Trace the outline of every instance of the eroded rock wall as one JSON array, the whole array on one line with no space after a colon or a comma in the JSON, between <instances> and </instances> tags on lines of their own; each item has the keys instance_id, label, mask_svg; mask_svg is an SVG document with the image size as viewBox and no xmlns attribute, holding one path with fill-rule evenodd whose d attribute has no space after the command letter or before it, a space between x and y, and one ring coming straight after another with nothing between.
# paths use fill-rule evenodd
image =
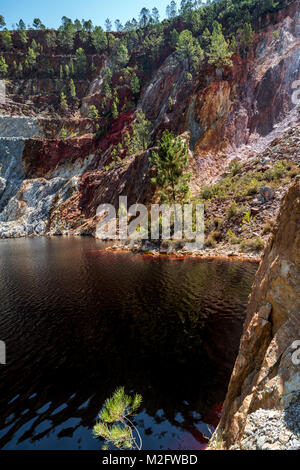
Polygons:
<instances>
[{"instance_id":1,"label":"eroded rock wall","mask_svg":"<svg viewBox=\"0 0 300 470\"><path fill-rule=\"evenodd\" d=\"M298 177L291 185L282 202L275 233L266 249L255 279L247 310L247 315L238 355L232 375L223 409L221 421L211 442L210 448L233 449L300 449L300 365L295 352L297 341L299 350L300 330L300 178Z\"/></svg>"}]
</instances>

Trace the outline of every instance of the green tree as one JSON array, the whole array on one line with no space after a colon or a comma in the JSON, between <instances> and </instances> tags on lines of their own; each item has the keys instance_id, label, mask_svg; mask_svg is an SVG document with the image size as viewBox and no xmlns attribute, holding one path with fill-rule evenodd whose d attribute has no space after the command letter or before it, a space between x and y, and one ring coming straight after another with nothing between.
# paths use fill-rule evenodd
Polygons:
<instances>
[{"instance_id":1,"label":"green tree","mask_svg":"<svg viewBox=\"0 0 300 470\"><path fill-rule=\"evenodd\" d=\"M3 46L5 50L10 50L12 47L12 38L10 33L7 29L3 29L5 30L1 33L1 39Z\"/></svg>"},{"instance_id":2,"label":"green tree","mask_svg":"<svg viewBox=\"0 0 300 470\"><path fill-rule=\"evenodd\" d=\"M23 46L27 46L26 45L28 42L27 32L24 30L20 30L18 34L19 34L19 37L21 42Z\"/></svg>"},{"instance_id":3,"label":"green tree","mask_svg":"<svg viewBox=\"0 0 300 470\"><path fill-rule=\"evenodd\" d=\"M70 75L70 69L68 64L66 64L64 68L66 78L68 79Z\"/></svg>"},{"instance_id":4,"label":"green tree","mask_svg":"<svg viewBox=\"0 0 300 470\"><path fill-rule=\"evenodd\" d=\"M123 31L123 26L119 19L118 18L115 22L115 28L117 32L119 32Z\"/></svg>"},{"instance_id":5,"label":"green tree","mask_svg":"<svg viewBox=\"0 0 300 470\"><path fill-rule=\"evenodd\" d=\"M99 117L99 113L95 105L90 105L89 108L88 113L88 117L92 122L94 130L95 133L99 128L99 123L98 125Z\"/></svg>"},{"instance_id":6,"label":"green tree","mask_svg":"<svg viewBox=\"0 0 300 470\"><path fill-rule=\"evenodd\" d=\"M193 37L192 33L188 30L185 30L180 33L177 44L175 53L178 60L183 64L187 63L187 67L190 72L192 72L196 70L203 59L204 54L197 39Z\"/></svg>"},{"instance_id":7,"label":"green tree","mask_svg":"<svg viewBox=\"0 0 300 470\"><path fill-rule=\"evenodd\" d=\"M43 26L41 20L38 18L34 18L33 23L33 27L38 30L40 29L44 29L41 27Z\"/></svg>"},{"instance_id":8,"label":"green tree","mask_svg":"<svg viewBox=\"0 0 300 470\"><path fill-rule=\"evenodd\" d=\"M152 124L146 118L144 113L140 109L137 113L136 119L132 125L132 134L128 150L131 155L137 153L142 152L148 149L148 148L151 143L151 136Z\"/></svg>"},{"instance_id":9,"label":"green tree","mask_svg":"<svg viewBox=\"0 0 300 470\"><path fill-rule=\"evenodd\" d=\"M97 25L92 33L92 43L94 46L97 52L99 52L103 50L107 47L107 37L105 33L101 27Z\"/></svg>"},{"instance_id":10,"label":"green tree","mask_svg":"<svg viewBox=\"0 0 300 470\"><path fill-rule=\"evenodd\" d=\"M26 26L23 20L21 18L17 24L17 29L20 30L26 30Z\"/></svg>"},{"instance_id":11,"label":"green tree","mask_svg":"<svg viewBox=\"0 0 300 470\"><path fill-rule=\"evenodd\" d=\"M239 30L240 34L240 44L243 51L244 52L249 50L249 49L252 45L254 41L254 35L255 35L253 30L251 24L246 22L243 27Z\"/></svg>"},{"instance_id":12,"label":"green tree","mask_svg":"<svg viewBox=\"0 0 300 470\"><path fill-rule=\"evenodd\" d=\"M141 28L145 28L148 24L151 16L150 13L150 11L146 8L144 6L140 12L139 19L140 17L140 24Z\"/></svg>"},{"instance_id":13,"label":"green tree","mask_svg":"<svg viewBox=\"0 0 300 470\"><path fill-rule=\"evenodd\" d=\"M155 6L152 10L152 17L154 24L158 24L159 22L159 12L157 8Z\"/></svg>"},{"instance_id":14,"label":"green tree","mask_svg":"<svg viewBox=\"0 0 300 470\"><path fill-rule=\"evenodd\" d=\"M108 17L105 21L105 26L106 32L109 32L107 33L111 32L112 28L112 23L110 19Z\"/></svg>"},{"instance_id":15,"label":"green tree","mask_svg":"<svg viewBox=\"0 0 300 470\"><path fill-rule=\"evenodd\" d=\"M77 33L78 32L82 30L82 25L80 21L81 20L76 19L74 22L74 26Z\"/></svg>"},{"instance_id":16,"label":"green tree","mask_svg":"<svg viewBox=\"0 0 300 470\"><path fill-rule=\"evenodd\" d=\"M137 394L133 397L125 394L124 387L120 387L113 393L112 397L106 400L98 416L98 420L93 429L94 436L99 437L105 440L103 447L103 450L107 450L110 444L119 449L131 449L142 450L142 440L139 431L129 417L134 416L141 405L142 401L141 395Z\"/></svg>"},{"instance_id":17,"label":"green tree","mask_svg":"<svg viewBox=\"0 0 300 470\"><path fill-rule=\"evenodd\" d=\"M218 67L228 66L232 66L232 62L231 59L232 53L230 50L229 45L225 39L222 30L222 26L217 22L215 21L213 31L210 37L210 42L209 49L207 53L208 57L208 63L214 65Z\"/></svg>"},{"instance_id":18,"label":"green tree","mask_svg":"<svg viewBox=\"0 0 300 470\"><path fill-rule=\"evenodd\" d=\"M89 41L90 35L90 33L83 29L80 32L79 30L79 35L80 41L84 44L85 44Z\"/></svg>"},{"instance_id":19,"label":"green tree","mask_svg":"<svg viewBox=\"0 0 300 470\"><path fill-rule=\"evenodd\" d=\"M86 73L87 65L87 59L84 51L82 48L78 48L76 51L75 55L76 57L76 70L78 74L83 75Z\"/></svg>"},{"instance_id":20,"label":"green tree","mask_svg":"<svg viewBox=\"0 0 300 470\"><path fill-rule=\"evenodd\" d=\"M111 88L110 87L108 83L109 82L105 82L103 88L103 92L106 99L110 99L112 96Z\"/></svg>"},{"instance_id":21,"label":"green tree","mask_svg":"<svg viewBox=\"0 0 300 470\"><path fill-rule=\"evenodd\" d=\"M97 121L99 118L99 113L95 105L90 105L92 106L89 106L88 114L88 118L93 121Z\"/></svg>"},{"instance_id":22,"label":"green tree","mask_svg":"<svg viewBox=\"0 0 300 470\"><path fill-rule=\"evenodd\" d=\"M76 75L75 74L75 71L73 58L72 57L69 64L70 74L72 76Z\"/></svg>"},{"instance_id":23,"label":"green tree","mask_svg":"<svg viewBox=\"0 0 300 470\"><path fill-rule=\"evenodd\" d=\"M130 82L131 88L132 91L134 95L137 95L139 93L140 89L140 81L138 77L135 72L132 75Z\"/></svg>"},{"instance_id":24,"label":"green tree","mask_svg":"<svg viewBox=\"0 0 300 470\"><path fill-rule=\"evenodd\" d=\"M115 98L112 104L112 111L111 109L113 119L116 120L117 120L119 115L118 108L118 104L116 100Z\"/></svg>"},{"instance_id":25,"label":"green tree","mask_svg":"<svg viewBox=\"0 0 300 470\"><path fill-rule=\"evenodd\" d=\"M68 105L66 96L64 92L61 92L60 97L60 106L63 111L66 111L68 109Z\"/></svg>"},{"instance_id":26,"label":"green tree","mask_svg":"<svg viewBox=\"0 0 300 470\"><path fill-rule=\"evenodd\" d=\"M19 62L17 71L17 75L18 77L22 77L23 75L23 66L21 62Z\"/></svg>"},{"instance_id":27,"label":"green tree","mask_svg":"<svg viewBox=\"0 0 300 470\"><path fill-rule=\"evenodd\" d=\"M27 54L27 58L28 64L30 68L33 68L36 64L38 53L36 53L34 49L30 47L28 50Z\"/></svg>"},{"instance_id":28,"label":"green tree","mask_svg":"<svg viewBox=\"0 0 300 470\"><path fill-rule=\"evenodd\" d=\"M91 32L93 28L93 24L91 20L82 20L83 29L88 32Z\"/></svg>"},{"instance_id":29,"label":"green tree","mask_svg":"<svg viewBox=\"0 0 300 470\"><path fill-rule=\"evenodd\" d=\"M117 53L117 60L118 64L122 67L124 67L128 64L129 60L129 56L127 47L123 44L121 44Z\"/></svg>"},{"instance_id":30,"label":"green tree","mask_svg":"<svg viewBox=\"0 0 300 470\"><path fill-rule=\"evenodd\" d=\"M0 16L0 29L4 28L6 24L4 17L1 15Z\"/></svg>"},{"instance_id":31,"label":"green tree","mask_svg":"<svg viewBox=\"0 0 300 470\"><path fill-rule=\"evenodd\" d=\"M73 24L67 21L72 21L68 19L66 19L64 25L59 28L58 35L58 41L60 45L61 46L69 50L72 50L74 45L75 28Z\"/></svg>"},{"instance_id":32,"label":"green tree","mask_svg":"<svg viewBox=\"0 0 300 470\"><path fill-rule=\"evenodd\" d=\"M6 63L5 58L2 56L0 56L0 76L2 77L6 76L8 71L8 67Z\"/></svg>"},{"instance_id":33,"label":"green tree","mask_svg":"<svg viewBox=\"0 0 300 470\"><path fill-rule=\"evenodd\" d=\"M56 33L55 31L51 31L46 34L46 44L49 49L54 49L56 46Z\"/></svg>"},{"instance_id":34,"label":"green tree","mask_svg":"<svg viewBox=\"0 0 300 470\"><path fill-rule=\"evenodd\" d=\"M76 90L75 85L73 79L70 79L69 86L69 90L71 98L75 99L76 97Z\"/></svg>"},{"instance_id":35,"label":"green tree","mask_svg":"<svg viewBox=\"0 0 300 470\"><path fill-rule=\"evenodd\" d=\"M179 39L179 34L178 32L175 28L171 31L170 36L170 44L172 47L176 47Z\"/></svg>"},{"instance_id":36,"label":"green tree","mask_svg":"<svg viewBox=\"0 0 300 470\"><path fill-rule=\"evenodd\" d=\"M156 176L152 180L159 190L159 194L163 202L173 203L184 202L188 199L189 193L189 182L192 174L187 171L188 159L188 150L186 145L179 137L175 137L172 133L167 130L163 134L161 139L158 143L158 152L153 152L149 161L156 172Z\"/></svg>"}]
</instances>

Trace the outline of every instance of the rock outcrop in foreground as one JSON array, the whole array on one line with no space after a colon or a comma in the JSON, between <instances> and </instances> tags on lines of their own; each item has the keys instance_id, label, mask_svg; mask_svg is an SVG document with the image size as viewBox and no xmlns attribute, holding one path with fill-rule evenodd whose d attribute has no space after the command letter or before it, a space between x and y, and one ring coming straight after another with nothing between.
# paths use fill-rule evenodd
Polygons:
<instances>
[{"instance_id":1,"label":"rock outcrop in foreground","mask_svg":"<svg viewBox=\"0 0 300 470\"><path fill-rule=\"evenodd\" d=\"M275 232L266 249L255 279L247 310L247 315L239 352L232 375L220 422L210 444L210 449L300 449L300 295L300 180L298 176L290 187L282 202Z\"/></svg>"}]
</instances>

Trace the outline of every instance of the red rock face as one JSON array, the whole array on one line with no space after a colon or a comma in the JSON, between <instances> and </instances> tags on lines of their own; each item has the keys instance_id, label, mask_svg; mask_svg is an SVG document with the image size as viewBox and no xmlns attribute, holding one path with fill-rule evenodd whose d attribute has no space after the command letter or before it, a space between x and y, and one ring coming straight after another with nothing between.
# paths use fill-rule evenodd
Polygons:
<instances>
[{"instance_id":1,"label":"red rock face","mask_svg":"<svg viewBox=\"0 0 300 470\"><path fill-rule=\"evenodd\" d=\"M78 159L82 159L91 154L96 150L96 141L92 138L83 138L60 140L56 139L42 140L35 140L31 139L26 141L23 156L26 178L39 178L50 175L58 166L66 163L71 166Z\"/></svg>"},{"instance_id":2,"label":"red rock face","mask_svg":"<svg viewBox=\"0 0 300 470\"><path fill-rule=\"evenodd\" d=\"M153 124L153 142L157 141L164 129L170 129L176 134L182 134L189 143L191 154L191 168L193 172L192 192L197 194L203 184L213 182L223 171L231 158L248 158L285 130L286 126L285 120L296 113L293 109L291 83L299 78L300 60L299 1L287 9L266 17L264 28L256 35L253 50L243 58L237 55L233 57L233 67L218 70L204 62L192 80L187 80L184 68L173 60L168 47L157 57L147 58L147 65L140 77L143 87L138 105ZM58 81L48 77L13 81L8 86L12 100L6 105L0 105L3 112L34 116L40 109L45 110L47 118L39 122L45 138L33 138L26 141L23 153L24 180L62 178L69 181L70 187L66 194L70 197L61 196L62 187L51 210L51 228L55 233L56 228L69 225L58 218L72 219L72 231L86 224L92 224L99 202L111 202L117 205L118 195L127 193L132 202L144 200L149 202L152 195L148 167L144 158L138 156L130 158L126 165L116 165L107 172L104 168L112 162L111 152L122 140L126 132L130 130L134 114L130 111L121 112L127 101L132 101L132 93L128 84L119 85L119 74L115 73L113 77L113 85L118 84L118 91L120 116L114 121L108 111L107 123L99 122L102 131L106 123L108 131L97 140L92 137L93 125L86 119L88 107L93 104L99 107L103 104L102 82L99 73L106 63L103 57L96 56L92 45L87 52L89 59L95 62L95 76L77 80L75 84L80 105L62 119L50 113L58 110L60 91ZM29 40L35 39L47 49L43 33L31 31ZM140 64L146 58L137 52L130 59L130 65ZM53 61L58 61L64 51L58 47ZM59 137L63 129L73 137L65 139ZM13 60L15 51L6 54L8 62ZM28 93L31 98L30 106L25 105ZM278 30L280 36L274 40L274 30ZM121 150L121 158L126 157L126 150ZM76 37L74 49L80 45ZM184 29L183 23L178 30ZM32 92L37 89L37 96Z\"/></svg>"}]
</instances>

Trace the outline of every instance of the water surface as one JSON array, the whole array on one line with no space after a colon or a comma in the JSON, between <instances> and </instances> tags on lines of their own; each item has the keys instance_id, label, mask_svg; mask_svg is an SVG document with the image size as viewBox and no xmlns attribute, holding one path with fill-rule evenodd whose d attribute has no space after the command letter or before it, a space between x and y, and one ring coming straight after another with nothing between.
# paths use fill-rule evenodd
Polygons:
<instances>
[{"instance_id":1,"label":"water surface","mask_svg":"<svg viewBox=\"0 0 300 470\"><path fill-rule=\"evenodd\" d=\"M102 252L100 243L90 238L66 239L41 239L0 240L0 340L5 340L7 347L7 365L0 365L0 449L101 449L101 442L93 438L91 431L101 405L117 386L124 385L127 392L138 392L144 396L143 408L135 420L143 437L144 449L202 449L217 422L238 348L247 300L257 265L243 262L206 261L191 259L179 260L157 259L141 255Z\"/></svg>"}]
</instances>

